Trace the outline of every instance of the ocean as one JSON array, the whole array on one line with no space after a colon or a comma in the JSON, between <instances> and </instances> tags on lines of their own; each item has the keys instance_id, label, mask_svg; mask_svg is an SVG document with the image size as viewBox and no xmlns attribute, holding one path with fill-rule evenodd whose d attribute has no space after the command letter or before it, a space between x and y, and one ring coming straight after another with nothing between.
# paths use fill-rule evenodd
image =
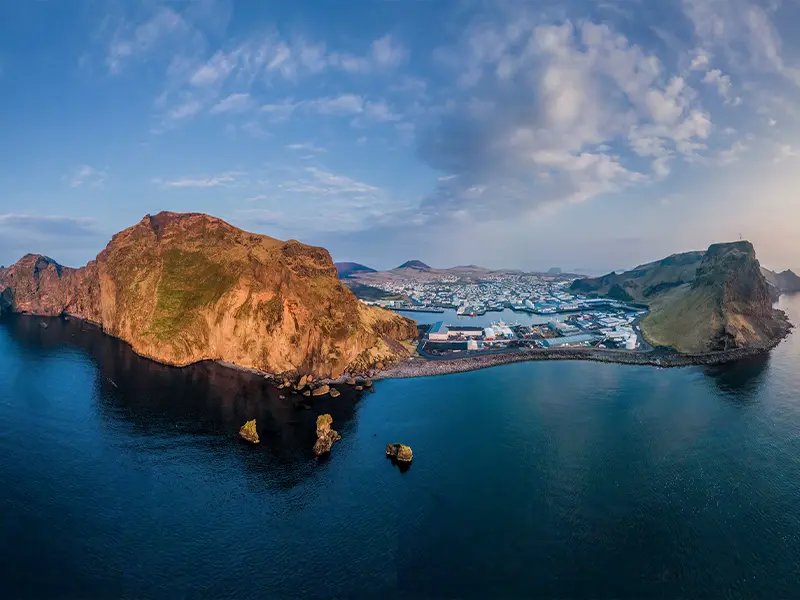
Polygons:
<instances>
[{"instance_id":1,"label":"ocean","mask_svg":"<svg viewBox=\"0 0 800 600\"><path fill-rule=\"evenodd\" d=\"M176 370L136 356L128 346L77 320L6 317L0 321L0 580L5 598L352 598L413 599L498 598L800 598L800 337L795 333L768 355L728 366L672 369L582 362L531 362L442 377L377 382L373 394L343 386L342 397L315 399L307 411L258 376L207 363ZM328 459L313 458L314 418L327 411L342 436ZM402 471L383 456L386 443L408 443L414 450L414 464ZM251 447L237 437L239 426L256 417L262 444ZM800 323L800 295L779 302Z\"/></svg>"}]
</instances>

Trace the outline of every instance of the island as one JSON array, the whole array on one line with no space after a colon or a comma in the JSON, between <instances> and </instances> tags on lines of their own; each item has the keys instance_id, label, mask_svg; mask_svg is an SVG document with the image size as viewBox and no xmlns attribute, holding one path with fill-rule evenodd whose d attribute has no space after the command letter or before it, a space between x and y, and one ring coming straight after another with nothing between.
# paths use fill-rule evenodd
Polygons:
<instances>
[{"instance_id":1,"label":"island","mask_svg":"<svg viewBox=\"0 0 800 600\"><path fill-rule=\"evenodd\" d=\"M222 220L204 214L163 212L145 216L139 223L113 236L106 248L89 264L77 269L65 267L45 255L28 254L9 268L0 268L0 311L45 316L67 315L96 323L108 334L128 342L137 353L162 363L181 366L210 359L271 374L310 374L318 378L335 378L347 373L364 373L378 364L387 365L409 354L418 329L415 322L398 314L360 302L340 280L328 251L292 240L284 241L238 229Z\"/></svg>"}]
</instances>

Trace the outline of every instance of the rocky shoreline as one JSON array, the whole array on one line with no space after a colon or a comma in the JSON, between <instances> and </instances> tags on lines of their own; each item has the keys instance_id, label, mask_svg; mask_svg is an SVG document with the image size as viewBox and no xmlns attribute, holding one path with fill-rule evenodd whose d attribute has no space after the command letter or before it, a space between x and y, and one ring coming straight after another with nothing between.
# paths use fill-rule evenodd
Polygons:
<instances>
[{"instance_id":1,"label":"rocky shoreline","mask_svg":"<svg viewBox=\"0 0 800 600\"><path fill-rule=\"evenodd\" d=\"M635 365L652 366L664 368L717 365L761 355L768 352L780 343L782 337L766 347L752 348L743 348L700 354L682 354L674 351L661 349L648 352L630 352L589 348L549 349L536 349L507 353L449 359L425 359L417 357L395 364L375 375L374 380L425 377L466 372L512 363L545 360L580 360Z\"/></svg>"}]
</instances>

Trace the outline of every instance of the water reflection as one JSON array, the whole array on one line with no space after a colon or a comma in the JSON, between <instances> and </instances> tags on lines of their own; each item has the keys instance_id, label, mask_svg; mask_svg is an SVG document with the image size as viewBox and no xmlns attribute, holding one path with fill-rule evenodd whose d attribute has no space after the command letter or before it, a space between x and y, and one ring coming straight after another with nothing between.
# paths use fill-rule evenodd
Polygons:
<instances>
[{"instance_id":1,"label":"water reflection","mask_svg":"<svg viewBox=\"0 0 800 600\"><path fill-rule=\"evenodd\" d=\"M765 382L769 369L770 353L760 355L726 364L709 366L704 369L704 373L711 381L719 392L721 396L738 402L749 403L755 400Z\"/></svg>"},{"instance_id":2,"label":"water reflection","mask_svg":"<svg viewBox=\"0 0 800 600\"><path fill-rule=\"evenodd\" d=\"M159 449L170 444L193 445L211 453L240 456L249 471L280 487L292 487L315 469L312 448L316 439L315 422L319 414L330 412L338 429L342 429L353 419L356 405L363 394L343 385L340 398L307 398L276 387L257 375L232 369L209 361L182 368L166 366L139 356L125 343L102 333L98 327L73 319L10 316L2 320L14 342L27 349L56 351L71 347L79 349L96 364L95 380L91 386L99 419L107 426L137 438L137 443ZM257 421L261 443L254 447L239 440L238 431L243 422L254 417Z\"/></svg>"}]
</instances>

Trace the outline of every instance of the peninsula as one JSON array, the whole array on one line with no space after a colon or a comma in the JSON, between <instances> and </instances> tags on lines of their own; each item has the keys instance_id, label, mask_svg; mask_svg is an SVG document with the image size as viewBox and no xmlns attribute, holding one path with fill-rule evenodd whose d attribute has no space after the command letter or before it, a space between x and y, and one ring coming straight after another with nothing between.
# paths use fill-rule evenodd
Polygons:
<instances>
[{"instance_id":1,"label":"peninsula","mask_svg":"<svg viewBox=\"0 0 800 600\"><path fill-rule=\"evenodd\" d=\"M327 250L247 232L206 214L164 212L145 216L139 223L117 234L95 260L78 269L64 267L46 256L29 254L10 267L0 269L0 311L46 316L69 315L99 324L106 333L128 342L137 353L163 363L180 366L204 360L216 360L269 373L300 373L333 378L348 372L362 372L406 356L417 331L416 322L392 312L362 303L337 279L337 271Z\"/></svg>"}]
</instances>

